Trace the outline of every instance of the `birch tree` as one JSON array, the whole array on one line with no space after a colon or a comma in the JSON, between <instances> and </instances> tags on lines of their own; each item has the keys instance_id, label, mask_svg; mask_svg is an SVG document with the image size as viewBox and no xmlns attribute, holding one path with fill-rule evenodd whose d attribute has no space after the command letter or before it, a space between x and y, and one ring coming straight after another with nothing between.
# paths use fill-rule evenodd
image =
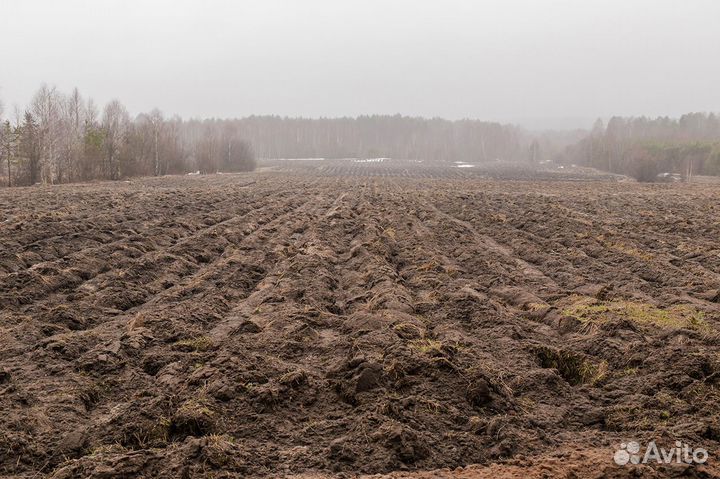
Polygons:
<instances>
[{"instance_id":1,"label":"birch tree","mask_svg":"<svg viewBox=\"0 0 720 479\"><path fill-rule=\"evenodd\" d=\"M40 180L44 183L54 183L58 175L57 164L59 151L58 144L62 136L61 125L61 96L55 87L49 87L43 84L33 97L30 108L34 118L37 122L40 154L39 166Z\"/></svg>"},{"instance_id":2,"label":"birch tree","mask_svg":"<svg viewBox=\"0 0 720 479\"><path fill-rule=\"evenodd\" d=\"M66 129L67 138L65 142L65 156L67 160L67 170L65 173L70 180L81 176L79 171L83 150L83 128L85 113L84 101L77 88L74 88L72 92L65 101L64 118Z\"/></svg>"},{"instance_id":3,"label":"birch tree","mask_svg":"<svg viewBox=\"0 0 720 479\"><path fill-rule=\"evenodd\" d=\"M159 176L161 171L160 156L160 137L163 127L164 120L162 112L156 108L149 113L148 118L152 128L153 146L154 174L155 176Z\"/></svg>"}]
</instances>

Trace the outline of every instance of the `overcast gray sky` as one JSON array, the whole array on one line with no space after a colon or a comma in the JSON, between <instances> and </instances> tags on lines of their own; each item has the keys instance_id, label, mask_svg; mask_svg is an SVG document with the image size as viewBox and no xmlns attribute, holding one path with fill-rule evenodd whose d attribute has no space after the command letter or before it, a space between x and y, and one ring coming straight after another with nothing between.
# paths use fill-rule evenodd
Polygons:
<instances>
[{"instance_id":1,"label":"overcast gray sky","mask_svg":"<svg viewBox=\"0 0 720 479\"><path fill-rule=\"evenodd\" d=\"M260 114L318 117L381 113L513 121L531 125L545 119L551 127L609 115L678 115L690 111L720 111L720 1L716 0L434 0L238 0L234 1L144 0L0 0L0 96L7 105L25 105L42 81L68 92L74 85L101 104L118 97L133 114L157 106L167 114L177 113L185 117L232 117Z\"/></svg>"}]
</instances>

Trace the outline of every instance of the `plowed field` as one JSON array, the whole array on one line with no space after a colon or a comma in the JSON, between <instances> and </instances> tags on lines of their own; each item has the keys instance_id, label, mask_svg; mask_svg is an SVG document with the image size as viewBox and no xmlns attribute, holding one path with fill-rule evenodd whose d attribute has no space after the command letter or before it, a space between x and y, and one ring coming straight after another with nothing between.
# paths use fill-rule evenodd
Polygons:
<instances>
[{"instance_id":1,"label":"plowed field","mask_svg":"<svg viewBox=\"0 0 720 479\"><path fill-rule=\"evenodd\" d=\"M125 182L0 190L0 475L15 477L275 477L297 474L377 474L448 469L420 477L553 477L585 465L587 474L611 477L627 474L714 476L720 437L720 192L714 185L644 185L606 181L500 181L467 174L373 175L299 169L248 174L144 179ZM623 440L652 441L671 447L677 439L710 451L707 466L615 466L612 455Z\"/></svg>"}]
</instances>

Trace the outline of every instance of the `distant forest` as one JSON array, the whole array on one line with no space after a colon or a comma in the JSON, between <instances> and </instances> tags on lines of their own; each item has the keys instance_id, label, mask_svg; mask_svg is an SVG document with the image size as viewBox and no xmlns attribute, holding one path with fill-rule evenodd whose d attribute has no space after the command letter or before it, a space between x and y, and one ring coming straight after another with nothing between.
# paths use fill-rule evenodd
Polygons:
<instances>
[{"instance_id":1,"label":"distant forest","mask_svg":"<svg viewBox=\"0 0 720 479\"><path fill-rule=\"evenodd\" d=\"M440 119L429 119L400 116L375 116L351 118L317 119L287 118L272 116L256 116L230 121L254 146L256 152L260 158L310 158L315 157L338 158L364 158L387 157L402 159L415 159L434 162L483 162L497 159L514 160L525 159L527 142L524 133L518 127L474 120L451 121Z\"/></svg>"},{"instance_id":2,"label":"distant forest","mask_svg":"<svg viewBox=\"0 0 720 479\"><path fill-rule=\"evenodd\" d=\"M362 116L355 118L312 119L271 116L254 116L238 119L184 120L176 116L167 118L157 109L132 117L119 101L113 100L100 110L91 99L85 99L76 89L67 95L43 84L27 107L4 115L0 104L0 184L13 186L60 183L196 172L209 173L254 170L257 159L296 158L368 158L387 157L435 162L457 162L480 163L498 160L531 164L559 163L581 165L632 176L641 181L655 181L662 172L676 173L687 179L694 175L720 175L720 118L713 114L690 113L678 119L612 118L606 126L599 119L591 131L546 132L532 133L515 126L475 120L452 121L401 116Z\"/></svg>"},{"instance_id":3,"label":"distant forest","mask_svg":"<svg viewBox=\"0 0 720 479\"><path fill-rule=\"evenodd\" d=\"M573 162L606 171L628 175L634 177L640 181L654 181L659 173L675 173L686 179L696 175L720 175L720 117L714 114L694 113L684 115L678 119L663 117L655 119L613 117L606 126L599 119L591 131L579 142L570 146L560 154L560 159L566 162Z\"/></svg>"}]
</instances>

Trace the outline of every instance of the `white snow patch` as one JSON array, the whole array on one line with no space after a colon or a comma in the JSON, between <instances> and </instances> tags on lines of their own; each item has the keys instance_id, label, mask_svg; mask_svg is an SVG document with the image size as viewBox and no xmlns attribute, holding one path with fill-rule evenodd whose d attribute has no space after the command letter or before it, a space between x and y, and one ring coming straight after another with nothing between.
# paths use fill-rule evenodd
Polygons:
<instances>
[{"instance_id":1,"label":"white snow patch","mask_svg":"<svg viewBox=\"0 0 720 479\"><path fill-rule=\"evenodd\" d=\"M368 158L366 159L355 159L354 162L359 163L371 163L382 162L386 160L388 160L391 158Z\"/></svg>"}]
</instances>

